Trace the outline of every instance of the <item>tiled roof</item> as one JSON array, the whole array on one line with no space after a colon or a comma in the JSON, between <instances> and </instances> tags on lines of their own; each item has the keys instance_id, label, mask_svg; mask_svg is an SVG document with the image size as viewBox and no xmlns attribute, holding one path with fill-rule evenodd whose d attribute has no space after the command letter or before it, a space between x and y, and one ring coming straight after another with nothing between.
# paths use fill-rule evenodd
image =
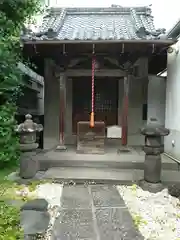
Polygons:
<instances>
[{"instance_id":1,"label":"tiled roof","mask_svg":"<svg viewBox=\"0 0 180 240\"><path fill-rule=\"evenodd\" d=\"M162 29L156 30L154 26L153 18L151 14L151 9L148 7L137 7L133 8L115 7L111 7L109 8L53 8L50 10L48 15L44 17L43 23L39 30L39 34L28 34L24 35L23 39L50 40L131 40L146 39L150 40L153 39L157 39L164 35L165 31Z\"/></svg>"}]
</instances>

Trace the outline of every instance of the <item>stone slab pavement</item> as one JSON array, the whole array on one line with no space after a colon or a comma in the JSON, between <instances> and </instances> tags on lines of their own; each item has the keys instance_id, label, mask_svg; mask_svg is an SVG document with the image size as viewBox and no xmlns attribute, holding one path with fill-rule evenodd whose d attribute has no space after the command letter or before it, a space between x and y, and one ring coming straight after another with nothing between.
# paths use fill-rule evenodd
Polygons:
<instances>
[{"instance_id":1,"label":"stone slab pavement","mask_svg":"<svg viewBox=\"0 0 180 240\"><path fill-rule=\"evenodd\" d=\"M129 212L123 200L114 186L110 185L93 185L89 186L79 185L74 186L64 186L61 199L61 207L59 211L59 215L55 221L54 227L53 229L52 240L94 240L143 240L144 238L138 231L134 226L133 221Z\"/></svg>"}]
</instances>

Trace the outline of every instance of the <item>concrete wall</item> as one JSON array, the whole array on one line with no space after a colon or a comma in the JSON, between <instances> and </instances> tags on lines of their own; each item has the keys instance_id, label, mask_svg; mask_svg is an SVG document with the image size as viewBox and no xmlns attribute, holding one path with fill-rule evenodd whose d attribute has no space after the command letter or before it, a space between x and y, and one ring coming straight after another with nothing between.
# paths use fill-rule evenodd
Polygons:
<instances>
[{"instance_id":1,"label":"concrete wall","mask_svg":"<svg viewBox=\"0 0 180 240\"><path fill-rule=\"evenodd\" d=\"M180 91L179 93L180 87L180 53L176 54L174 50L174 52L170 54L168 54L167 71L167 78L166 99L166 113L165 126L170 129L171 132L169 136L165 137L165 151L170 154L174 157L180 159ZM180 50L180 44L179 42L172 46L175 50Z\"/></svg>"},{"instance_id":2,"label":"concrete wall","mask_svg":"<svg viewBox=\"0 0 180 240\"><path fill-rule=\"evenodd\" d=\"M149 76L148 91L148 106L147 121L150 122L151 122L151 118L155 118L159 124L165 125L165 112L166 86L166 81L164 78L155 76Z\"/></svg>"}]
</instances>

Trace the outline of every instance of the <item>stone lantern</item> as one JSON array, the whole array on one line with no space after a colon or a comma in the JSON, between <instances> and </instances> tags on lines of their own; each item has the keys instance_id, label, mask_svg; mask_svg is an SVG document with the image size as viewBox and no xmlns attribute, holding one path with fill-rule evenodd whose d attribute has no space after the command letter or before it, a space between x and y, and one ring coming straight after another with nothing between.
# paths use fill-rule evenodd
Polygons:
<instances>
[{"instance_id":1,"label":"stone lantern","mask_svg":"<svg viewBox=\"0 0 180 240\"><path fill-rule=\"evenodd\" d=\"M155 120L145 126L141 128L141 134L145 136L145 144L143 149L146 155L145 154L144 171L144 180L151 183L159 183L161 180L161 155L164 151L163 137L169 135L170 131L166 128L156 122L156 118Z\"/></svg>"},{"instance_id":2,"label":"stone lantern","mask_svg":"<svg viewBox=\"0 0 180 240\"><path fill-rule=\"evenodd\" d=\"M18 132L20 136L20 150L22 151L22 155L20 161L20 177L27 179L32 178L33 178L38 170L38 163L35 158L36 152L35 150L38 148L38 143L36 143L37 132L41 132L43 130L43 126L40 124L34 123L30 114L25 115L25 119L24 123L19 124L16 129L16 132Z\"/></svg>"}]
</instances>

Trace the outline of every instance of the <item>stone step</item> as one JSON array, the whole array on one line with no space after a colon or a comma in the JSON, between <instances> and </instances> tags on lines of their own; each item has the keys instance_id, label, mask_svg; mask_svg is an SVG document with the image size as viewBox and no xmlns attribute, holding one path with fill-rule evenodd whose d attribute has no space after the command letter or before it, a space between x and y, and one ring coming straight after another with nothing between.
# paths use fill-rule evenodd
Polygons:
<instances>
[{"instance_id":1,"label":"stone step","mask_svg":"<svg viewBox=\"0 0 180 240\"><path fill-rule=\"evenodd\" d=\"M52 179L60 182L63 181L74 181L78 183L91 182L95 181L93 182L100 184L105 183L110 184L108 183L119 184L131 184L132 182L136 182L142 180L143 178L144 172L143 170L111 169L104 168L100 169L100 168L72 167L57 167L55 168L51 168L47 170L44 176L47 179ZM180 172L178 171L171 171L163 170L162 172L161 179L164 184L167 184L180 183Z\"/></svg>"},{"instance_id":2,"label":"stone step","mask_svg":"<svg viewBox=\"0 0 180 240\"><path fill-rule=\"evenodd\" d=\"M79 154L69 155L65 154L57 155L53 154L55 155L49 155L48 157L44 156L39 156L38 162L39 160L40 164L40 170L46 170L53 167L74 167L85 168L83 167L92 168L103 168L128 169L136 169L143 170L144 168L144 156L138 155L140 156L126 155L122 156L112 155L105 155L83 154ZM165 170L171 170L169 171L176 170L174 171L179 170L179 164L166 157L162 156L162 169Z\"/></svg>"}]
</instances>

